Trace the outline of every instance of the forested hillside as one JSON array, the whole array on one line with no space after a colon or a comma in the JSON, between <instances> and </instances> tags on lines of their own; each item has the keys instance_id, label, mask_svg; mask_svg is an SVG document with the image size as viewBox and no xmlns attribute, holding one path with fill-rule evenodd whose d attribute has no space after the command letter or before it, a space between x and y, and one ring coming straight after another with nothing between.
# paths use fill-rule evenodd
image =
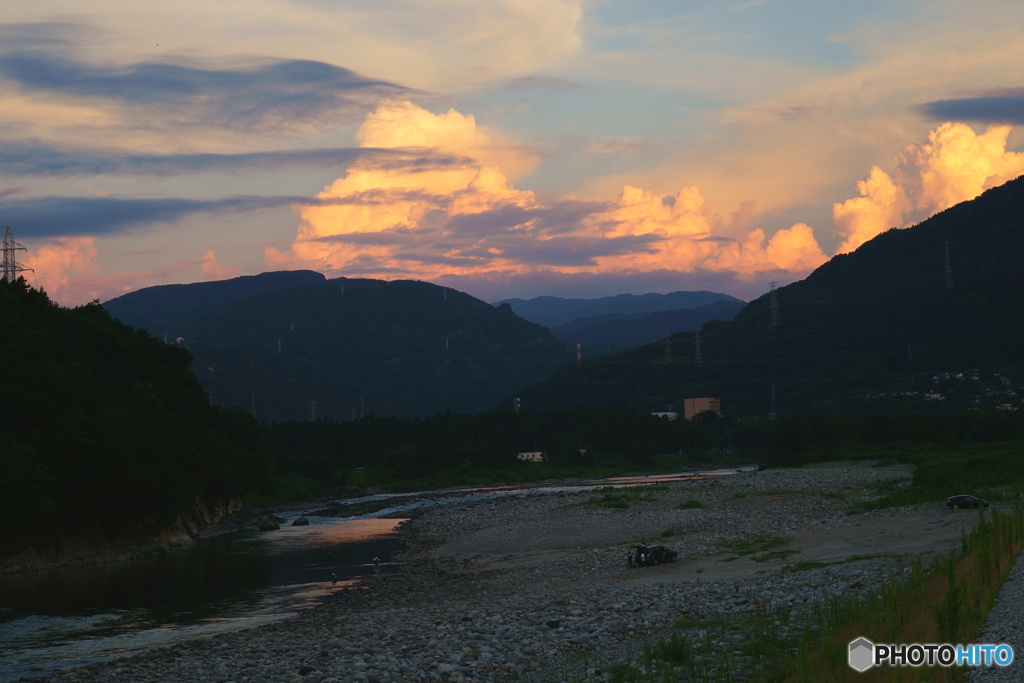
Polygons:
<instances>
[{"instance_id":1,"label":"forested hillside","mask_svg":"<svg viewBox=\"0 0 1024 683\"><path fill-rule=\"evenodd\" d=\"M347 420L367 414L398 416L426 416L448 411L472 413L493 409L500 400L529 383L542 379L570 357L562 343L543 328L517 317L507 305L496 308L465 293L417 281L386 281L343 278L306 286L281 288L244 297L181 329L182 343L196 359L192 367L216 405L235 406L254 413L260 421L310 419L315 415Z\"/></svg>"},{"instance_id":2,"label":"forested hillside","mask_svg":"<svg viewBox=\"0 0 1024 683\"><path fill-rule=\"evenodd\" d=\"M911 228L890 230L860 247L855 253L836 256L803 280L777 290L780 324L771 328L769 294L750 303L730 322L710 322L701 331L702 364L695 363L693 333L672 335L673 358L667 361L661 343L559 370L551 378L521 391L524 410L547 410L583 405L621 405L651 411L696 395L721 396L724 411L733 415L768 414L774 383L778 412L871 412L881 409L929 410L971 406L984 387L931 382L933 374L976 368L1016 388L1024 379L1024 284L1020 276L1024 259L1024 179L1019 178L951 208ZM945 276L947 245L953 285L948 289ZM942 397L929 402L924 395L937 388ZM1018 398L1007 397L1010 407L1020 407ZM884 402L869 396L886 393Z\"/></svg>"},{"instance_id":3,"label":"forested hillside","mask_svg":"<svg viewBox=\"0 0 1024 683\"><path fill-rule=\"evenodd\" d=\"M72 309L60 307L21 280L12 284L0 279L0 356L5 360L0 379L0 516L4 521L0 537L0 551L29 545L46 546L77 535L101 534L111 537L157 527L192 507L198 497L219 501L242 492L259 474L264 460L259 432L249 416L213 408L190 370L188 353L116 321L99 305L91 304Z\"/></svg>"}]
</instances>

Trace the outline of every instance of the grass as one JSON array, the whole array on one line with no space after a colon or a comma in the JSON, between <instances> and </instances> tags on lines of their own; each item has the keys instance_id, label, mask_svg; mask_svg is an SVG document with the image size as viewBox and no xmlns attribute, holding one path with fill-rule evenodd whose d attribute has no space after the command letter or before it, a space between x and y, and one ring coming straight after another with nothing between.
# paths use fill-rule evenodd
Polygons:
<instances>
[{"instance_id":1,"label":"grass","mask_svg":"<svg viewBox=\"0 0 1024 683\"><path fill-rule=\"evenodd\" d=\"M699 501L691 499L677 506L676 509L684 510L689 509L702 509L707 507Z\"/></svg>"},{"instance_id":2,"label":"grass","mask_svg":"<svg viewBox=\"0 0 1024 683\"><path fill-rule=\"evenodd\" d=\"M919 558L911 564L909 575L893 576L866 595L849 594L814 603L797 613L785 606L774 609L762 604L752 612L730 617L702 618L688 617L677 621L671 634L647 645L634 660L602 667L612 683L724 683L742 675L753 683L804 683L822 681L840 683L923 682L927 681L956 683L965 680L965 669L932 667L874 668L860 674L847 667L846 644L861 635L875 642L899 643L948 642L957 643L974 642L1003 581L1024 544L1024 505L1017 505L1012 514L979 514L980 523L962 538L961 547L938 557L929 567Z\"/></svg>"},{"instance_id":3,"label":"grass","mask_svg":"<svg viewBox=\"0 0 1024 683\"><path fill-rule=\"evenodd\" d=\"M651 486L644 486L617 488L609 486L599 489L582 504L591 507L600 507L610 509L626 510L633 504L643 502L651 502L657 499L649 494L670 490L667 485L653 485Z\"/></svg>"},{"instance_id":4,"label":"grass","mask_svg":"<svg viewBox=\"0 0 1024 683\"><path fill-rule=\"evenodd\" d=\"M745 493L739 493L735 494L726 500L735 500L750 497L757 497L783 495L798 493L801 493L796 490L786 489L768 489L770 490L757 491L753 491Z\"/></svg>"},{"instance_id":5,"label":"grass","mask_svg":"<svg viewBox=\"0 0 1024 683\"><path fill-rule=\"evenodd\" d=\"M766 551L786 545L793 539L789 537L773 536L760 534L747 538L723 543L723 547L728 551L740 556L744 556Z\"/></svg>"}]
</instances>

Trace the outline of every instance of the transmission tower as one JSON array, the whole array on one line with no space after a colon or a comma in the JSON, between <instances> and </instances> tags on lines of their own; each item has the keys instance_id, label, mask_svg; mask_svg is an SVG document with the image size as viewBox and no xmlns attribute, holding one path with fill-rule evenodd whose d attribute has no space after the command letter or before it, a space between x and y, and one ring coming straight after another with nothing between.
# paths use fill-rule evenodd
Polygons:
<instances>
[{"instance_id":1,"label":"transmission tower","mask_svg":"<svg viewBox=\"0 0 1024 683\"><path fill-rule=\"evenodd\" d=\"M771 410L769 414L769 419L776 419L777 415L777 406L775 385L774 382L771 385Z\"/></svg>"},{"instance_id":2,"label":"transmission tower","mask_svg":"<svg viewBox=\"0 0 1024 683\"><path fill-rule=\"evenodd\" d=\"M777 297L776 282L771 282L770 285L769 297L770 317L769 327L773 328L777 327L781 324L780 320L778 300Z\"/></svg>"},{"instance_id":3,"label":"transmission tower","mask_svg":"<svg viewBox=\"0 0 1024 683\"><path fill-rule=\"evenodd\" d=\"M2 278L11 283L15 282L23 271L34 272L34 270L24 266L17 261L16 257L18 251L27 251L25 247L14 241L10 227L7 226L4 238L2 244Z\"/></svg>"},{"instance_id":4,"label":"transmission tower","mask_svg":"<svg viewBox=\"0 0 1024 683\"><path fill-rule=\"evenodd\" d=\"M580 363L582 358L581 353L581 344L579 340L578 339L576 346L576 363Z\"/></svg>"},{"instance_id":5,"label":"transmission tower","mask_svg":"<svg viewBox=\"0 0 1024 683\"><path fill-rule=\"evenodd\" d=\"M700 342L699 330L695 330L695 356L694 361L696 366L702 366L702 356Z\"/></svg>"},{"instance_id":6,"label":"transmission tower","mask_svg":"<svg viewBox=\"0 0 1024 683\"><path fill-rule=\"evenodd\" d=\"M950 256L949 242L948 241L944 243L945 251L945 287L948 291L953 289L953 280Z\"/></svg>"},{"instance_id":7,"label":"transmission tower","mask_svg":"<svg viewBox=\"0 0 1024 683\"><path fill-rule=\"evenodd\" d=\"M667 324L664 329L665 329L665 335L664 339L665 349L665 360L671 360L671 343L669 330Z\"/></svg>"}]
</instances>

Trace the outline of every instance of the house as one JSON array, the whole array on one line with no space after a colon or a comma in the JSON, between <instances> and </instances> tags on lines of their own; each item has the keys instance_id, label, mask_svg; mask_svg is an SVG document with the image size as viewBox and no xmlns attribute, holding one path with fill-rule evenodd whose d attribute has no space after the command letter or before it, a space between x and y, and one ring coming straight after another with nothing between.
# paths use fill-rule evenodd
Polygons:
<instances>
[{"instance_id":1,"label":"house","mask_svg":"<svg viewBox=\"0 0 1024 683\"><path fill-rule=\"evenodd\" d=\"M544 459L544 453L541 451L534 452L522 452L518 453L516 457L521 461L534 462L542 462Z\"/></svg>"},{"instance_id":2,"label":"house","mask_svg":"<svg viewBox=\"0 0 1024 683\"><path fill-rule=\"evenodd\" d=\"M711 411L721 417L721 409L720 398L714 397L703 397L701 398L690 398L684 399L684 417L688 420L692 420L694 416L702 412Z\"/></svg>"}]
</instances>

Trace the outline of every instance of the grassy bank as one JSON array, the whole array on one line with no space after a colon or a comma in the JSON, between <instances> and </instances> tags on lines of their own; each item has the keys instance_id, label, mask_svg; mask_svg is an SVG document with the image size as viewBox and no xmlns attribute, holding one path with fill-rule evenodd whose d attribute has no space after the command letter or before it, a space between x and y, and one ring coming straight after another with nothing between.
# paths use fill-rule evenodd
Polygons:
<instances>
[{"instance_id":1,"label":"grassy bank","mask_svg":"<svg viewBox=\"0 0 1024 683\"><path fill-rule=\"evenodd\" d=\"M614 683L665 683L733 681L738 674L760 683L803 683L856 681L951 682L966 680L966 669L933 667L874 668L861 675L847 666L847 644L861 635L876 643L973 643L1014 561L1024 546L1024 506L1019 503L1009 512L980 512L979 522L970 534L964 533L960 547L925 564L920 558L912 563L909 572L889 577L881 587L866 596L836 597L795 612L788 608L772 609L769 605L740 616L680 621L672 633L646 646L635 661L606 667ZM721 649L724 642L738 643Z\"/></svg>"}]
</instances>

